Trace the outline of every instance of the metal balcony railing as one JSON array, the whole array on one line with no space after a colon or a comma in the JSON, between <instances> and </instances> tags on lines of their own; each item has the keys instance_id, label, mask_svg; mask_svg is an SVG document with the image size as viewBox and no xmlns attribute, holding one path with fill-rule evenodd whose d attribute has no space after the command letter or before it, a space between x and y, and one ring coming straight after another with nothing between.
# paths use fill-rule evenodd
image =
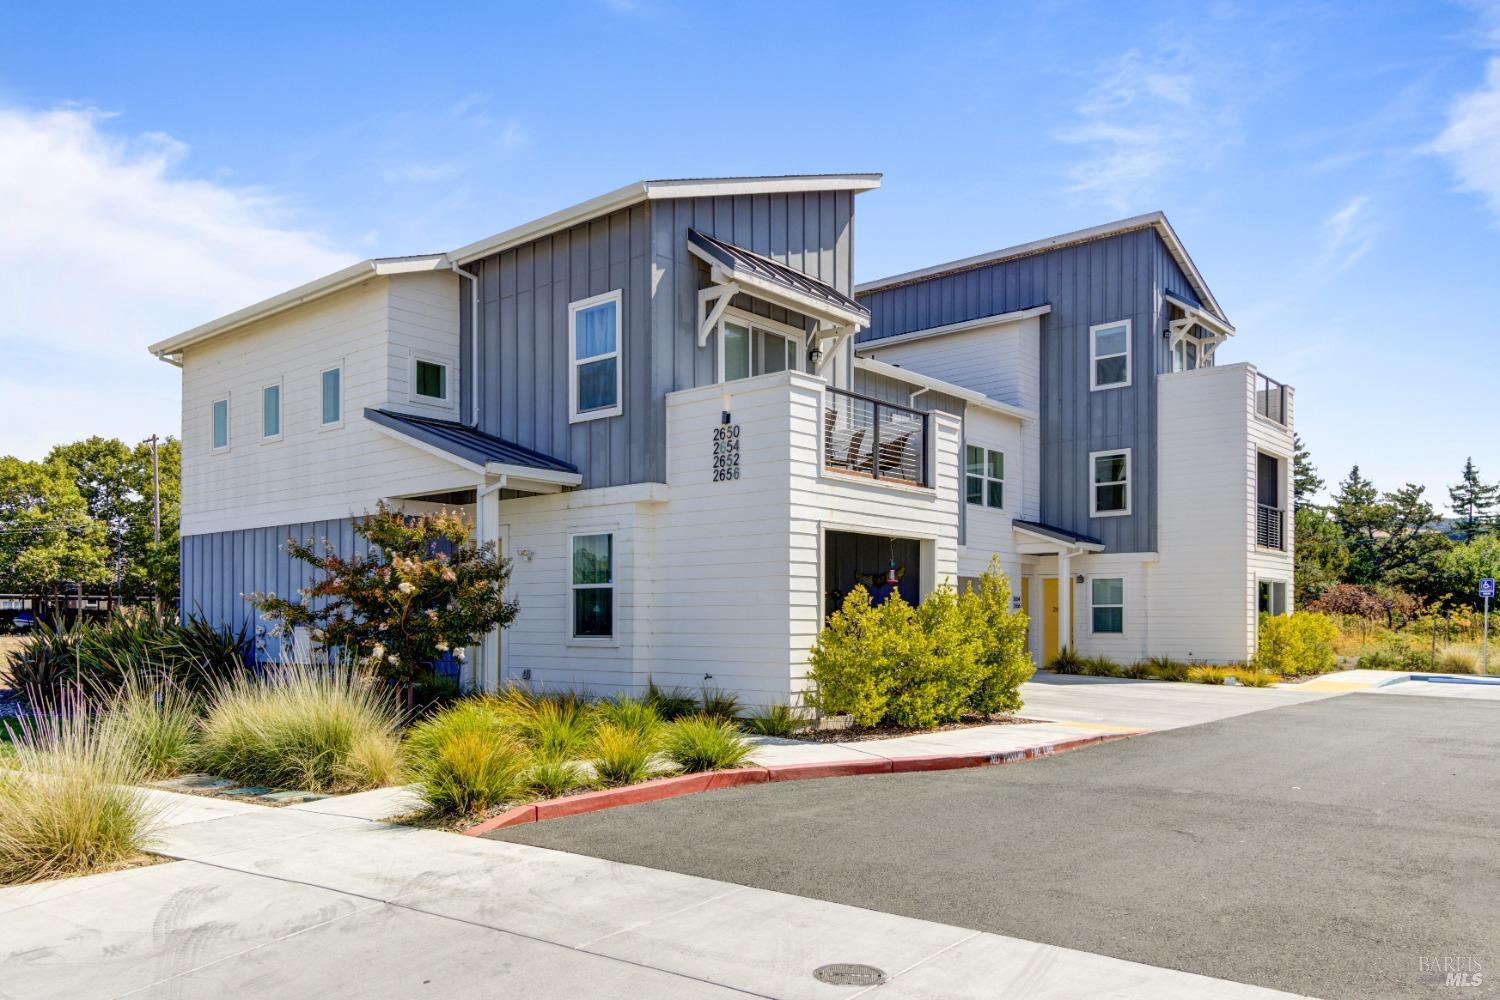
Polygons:
<instances>
[{"instance_id":1,"label":"metal balcony railing","mask_svg":"<svg viewBox=\"0 0 1500 1000\"><path fill-rule=\"evenodd\" d=\"M1257 504L1256 541L1257 546L1279 550L1285 550L1285 513L1282 509L1262 504Z\"/></svg>"},{"instance_id":2,"label":"metal balcony railing","mask_svg":"<svg viewBox=\"0 0 1500 1000\"><path fill-rule=\"evenodd\" d=\"M823 429L824 466L829 470L913 485L928 486L927 462L929 421L925 412L830 387L827 392Z\"/></svg>"},{"instance_id":3,"label":"metal balcony railing","mask_svg":"<svg viewBox=\"0 0 1500 1000\"><path fill-rule=\"evenodd\" d=\"M1287 386L1261 374L1256 374L1256 409L1258 414L1285 426L1288 422Z\"/></svg>"}]
</instances>

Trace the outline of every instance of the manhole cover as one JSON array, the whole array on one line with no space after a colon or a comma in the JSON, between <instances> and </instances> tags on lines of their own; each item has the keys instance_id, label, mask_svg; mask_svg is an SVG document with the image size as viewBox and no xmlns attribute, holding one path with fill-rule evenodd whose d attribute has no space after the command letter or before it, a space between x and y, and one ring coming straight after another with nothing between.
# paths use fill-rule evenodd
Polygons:
<instances>
[{"instance_id":1,"label":"manhole cover","mask_svg":"<svg viewBox=\"0 0 1500 1000\"><path fill-rule=\"evenodd\" d=\"M861 964L840 963L821 966L814 971L815 978L826 984L845 986L872 986L884 984L887 977L883 971L873 966Z\"/></svg>"}]
</instances>

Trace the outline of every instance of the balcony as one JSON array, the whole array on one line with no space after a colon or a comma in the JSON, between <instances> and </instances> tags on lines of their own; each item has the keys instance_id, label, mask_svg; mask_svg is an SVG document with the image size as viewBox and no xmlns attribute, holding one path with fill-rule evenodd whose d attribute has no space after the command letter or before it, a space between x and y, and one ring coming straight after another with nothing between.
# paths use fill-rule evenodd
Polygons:
<instances>
[{"instance_id":1,"label":"balcony","mask_svg":"<svg viewBox=\"0 0 1500 1000\"><path fill-rule=\"evenodd\" d=\"M1264 504L1257 504L1256 535L1256 545L1260 547L1284 551L1286 547L1285 540L1285 510Z\"/></svg>"},{"instance_id":2,"label":"balcony","mask_svg":"<svg viewBox=\"0 0 1500 1000\"><path fill-rule=\"evenodd\" d=\"M925 412L830 387L826 392L823 427L823 467L829 471L883 481L923 487L928 487L929 416Z\"/></svg>"},{"instance_id":3,"label":"balcony","mask_svg":"<svg viewBox=\"0 0 1500 1000\"><path fill-rule=\"evenodd\" d=\"M1256 413L1283 426L1288 426L1288 387L1264 375L1256 373Z\"/></svg>"}]
</instances>

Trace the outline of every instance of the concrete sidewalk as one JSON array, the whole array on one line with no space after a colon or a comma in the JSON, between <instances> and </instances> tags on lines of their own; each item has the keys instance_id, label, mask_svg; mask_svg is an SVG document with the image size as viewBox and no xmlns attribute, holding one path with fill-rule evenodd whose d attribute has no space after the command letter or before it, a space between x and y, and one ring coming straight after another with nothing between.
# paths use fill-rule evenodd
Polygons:
<instances>
[{"instance_id":1,"label":"concrete sidewalk","mask_svg":"<svg viewBox=\"0 0 1500 1000\"><path fill-rule=\"evenodd\" d=\"M690 998L767 997L1038 998L1270 998L1287 994L890 914L554 851L375 822L360 816L388 806L369 798L344 810L264 807L156 792L166 824L159 849L174 863L0 891L0 996L78 1000L99 997L195 998L209 996L399 998L477 994L535 998ZM868 990L825 985L812 976L817 966L842 962L866 962L885 970L891 982Z\"/></svg>"},{"instance_id":2,"label":"concrete sidewalk","mask_svg":"<svg viewBox=\"0 0 1500 1000\"><path fill-rule=\"evenodd\" d=\"M1112 724L1083 722L1062 724L1052 723L986 725L882 739L871 739L841 743L825 743L806 740L758 736L748 738L757 747L752 762L764 766L833 763L868 760L896 760L906 758L944 755L989 753L996 754L1047 747L1089 737L1135 734L1142 730Z\"/></svg>"}]
</instances>

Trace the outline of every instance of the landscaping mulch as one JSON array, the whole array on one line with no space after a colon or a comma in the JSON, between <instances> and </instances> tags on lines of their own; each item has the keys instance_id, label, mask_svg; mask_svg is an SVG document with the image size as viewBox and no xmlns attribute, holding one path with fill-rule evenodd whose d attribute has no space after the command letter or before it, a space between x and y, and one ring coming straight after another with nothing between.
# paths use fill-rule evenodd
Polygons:
<instances>
[{"instance_id":1,"label":"landscaping mulch","mask_svg":"<svg viewBox=\"0 0 1500 1000\"><path fill-rule=\"evenodd\" d=\"M855 726L839 729L805 730L793 734L790 738L821 743L843 743L887 739L996 725L1016 725L1033 724L1043 721L1008 715L998 715L990 717L966 717L960 721L929 728L888 726L862 727Z\"/></svg>"}]
</instances>

